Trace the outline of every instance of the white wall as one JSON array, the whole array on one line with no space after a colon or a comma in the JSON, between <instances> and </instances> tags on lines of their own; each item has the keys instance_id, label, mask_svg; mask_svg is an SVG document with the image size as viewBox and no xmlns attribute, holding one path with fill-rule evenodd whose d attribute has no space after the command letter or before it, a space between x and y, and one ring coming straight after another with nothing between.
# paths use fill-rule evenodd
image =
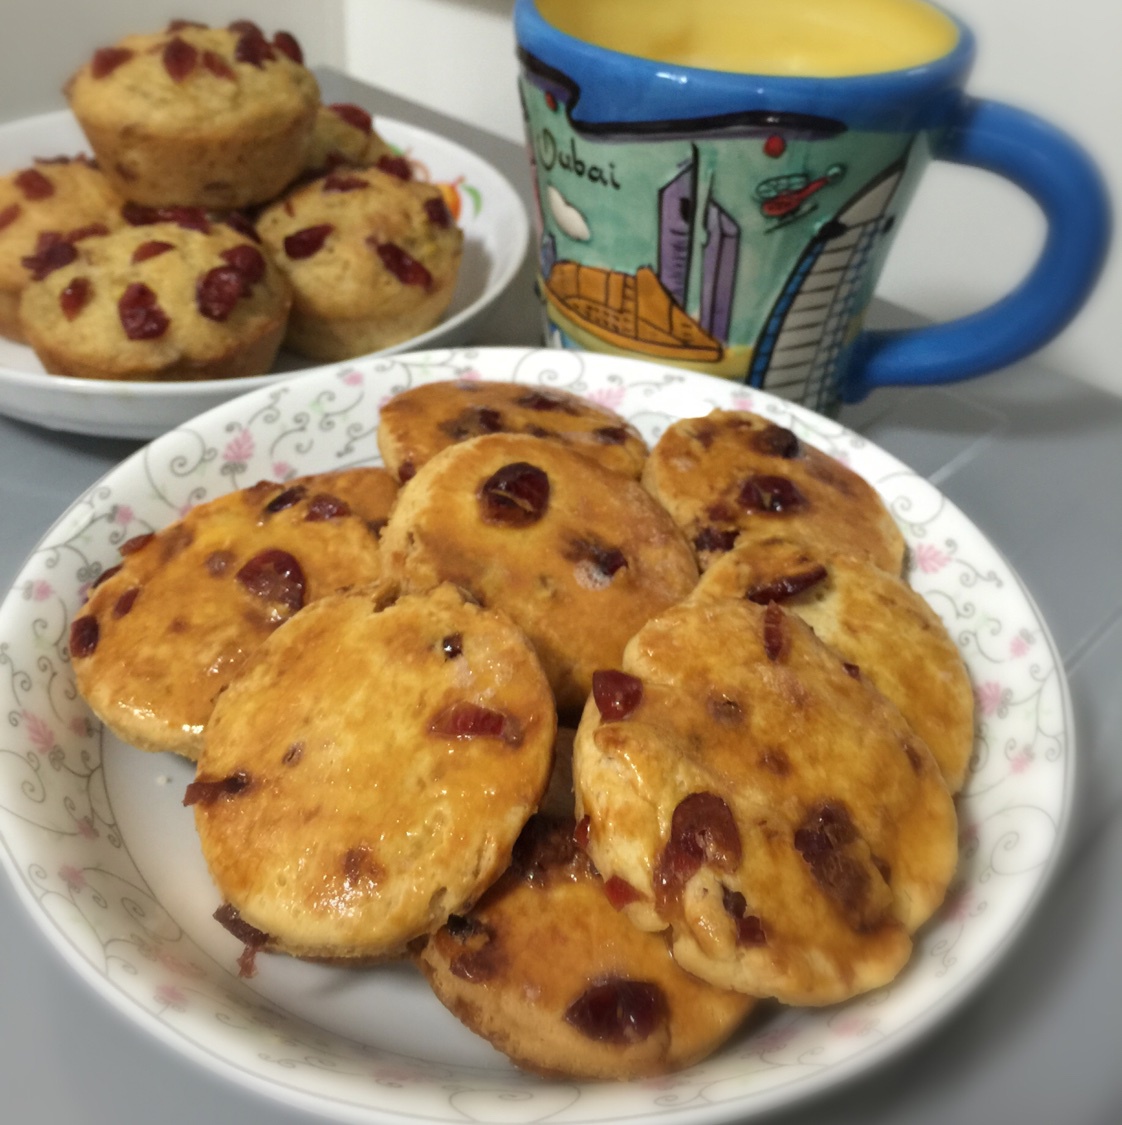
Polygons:
<instances>
[{"instance_id":1,"label":"white wall","mask_svg":"<svg viewBox=\"0 0 1122 1125\"><path fill-rule=\"evenodd\" d=\"M971 88L974 94L1008 100L1045 115L1080 139L1103 165L1122 213L1122 6L1111 0L948 0L946 5L971 22L979 38L979 58ZM516 71L510 15L514 0L346 0L346 66L352 74L521 142L521 120L514 88ZM1006 292L1030 265L1041 243L1042 225L1035 206L1019 192L983 173L941 165L930 170L902 227L879 292L883 297L940 320L978 308ZM1116 246L1101 285L1082 315L1040 358L1052 368L1122 392L1122 256Z\"/></svg>"}]
</instances>

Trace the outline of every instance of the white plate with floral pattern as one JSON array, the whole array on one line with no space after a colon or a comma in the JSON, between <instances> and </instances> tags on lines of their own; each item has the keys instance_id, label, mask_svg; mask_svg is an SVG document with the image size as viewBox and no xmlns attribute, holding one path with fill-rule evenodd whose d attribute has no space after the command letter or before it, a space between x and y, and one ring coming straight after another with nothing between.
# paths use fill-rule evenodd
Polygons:
<instances>
[{"instance_id":1,"label":"white plate with floral pattern","mask_svg":"<svg viewBox=\"0 0 1122 1125\"><path fill-rule=\"evenodd\" d=\"M444 137L394 119L376 117L375 126L382 137L409 160L416 178L443 185L454 216L465 234L463 261L452 301L440 324L419 336L375 354L388 355L423 348L471 343L483 317L513 282L524 259L530 235L528 214L514 188L497 169L469 150ZM120 382L79 379L47 374L31 348L0 337L0 413L55 430L134 439L150 439L225 401L314 366L283 350L274 366L277 374L193 382ZM79 126L67 110L0 124L0 176L26 166L36 157L71 156L90 149Z\"/></svg>"},{"instance_id":2,"label":"white plate with floral pattern","mask_svg":"<svg viewBox=\"0 0 1122 1125\"><path fill-rule=\"evenodd\" d=\"M961 1003L996 966L1041 899L1070 819L1074 763L1070 702L1057 650L1027 591L987 538L932 486L880 449L834 422L743 386L636 361L562 351L483 349L408 354L324 368L222 405L138 451L75 501L32 553L0 610L0 854L24 904L65 959L102 994L145 1029L193 1059L261 1093L330 1118L354 1122L606 1122L653 1117L674 1125L751 1119L883 1063ZM191 812L180 803L193 768L174 756L144 754L113 739L76 694L66 650L68 626L90 582L117 559L121 542L176 519L193 504L258 480L378 461L375 437L380 403L404 387L445 378L508 380L569 389L618 410L654 442L669 422L720 407L758 410L846 463L876 485L912 547L910 580L938 612L960 647L975 684L979 723L971 776L960 799L961 868L944 907L919 934L912 962L891 986L837 1007L819 1010L769 1009L708 1061L675 1075L625 1084L548 1081L520 1073L443 1009L407 964L356 971L262 955L252 980L237 978L239 943L210 917L219 902L198 849Z\"/></svg>"}]
</instances>

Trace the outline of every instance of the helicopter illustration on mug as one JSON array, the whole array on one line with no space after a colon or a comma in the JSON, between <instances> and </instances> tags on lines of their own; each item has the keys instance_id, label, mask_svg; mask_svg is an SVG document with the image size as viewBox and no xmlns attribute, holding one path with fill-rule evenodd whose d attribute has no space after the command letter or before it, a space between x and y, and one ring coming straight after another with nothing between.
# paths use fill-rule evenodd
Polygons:
<instances>
[{"instance_id":1,"label":"helicopter illustration on mug","mask_svg":"<svg viewBox=\"0 0 1122 1125\"><path fill-rule=\"evenodd\" d=\"M828 185L838 182L845 176L846 168L844 164L834 164L829 167L824 174L811 180L809 173L789 173L768 178L757 184L754 194L760 205L760 211L766 218L776 220L768 230L773 230L801 218L815 210L817 205L811 201L816 194Z\"/></svg>"}]
</instances>

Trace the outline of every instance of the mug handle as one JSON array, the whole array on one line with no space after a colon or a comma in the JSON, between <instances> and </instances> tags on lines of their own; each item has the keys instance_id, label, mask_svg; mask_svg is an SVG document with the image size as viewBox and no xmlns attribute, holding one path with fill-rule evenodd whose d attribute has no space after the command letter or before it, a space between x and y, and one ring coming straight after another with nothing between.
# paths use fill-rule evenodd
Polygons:
<instances>
[{"instance_id":1,"label":"mug handle","mask_svg":"<svg viewBox=\"0 0 1122 1125\"><path fill-rule=\"evenodd\" d=\"M961 380L1006 366L1041 348L1061 331L1078 312L1094 286L1105 259L1111 232L1111 209L1105 184L1094 162L1070 137L1037 116L1001 102L965 98L954 121L934 146L934 158L988 170L1006 178L1027 192L1042 209L1048 226L1044 247L1027 276L1009 294L978 312L945 323L917 329L861 332L840 394L844 402L857 402L879 386L936 384Z\"/></svg>"}]
</instances>

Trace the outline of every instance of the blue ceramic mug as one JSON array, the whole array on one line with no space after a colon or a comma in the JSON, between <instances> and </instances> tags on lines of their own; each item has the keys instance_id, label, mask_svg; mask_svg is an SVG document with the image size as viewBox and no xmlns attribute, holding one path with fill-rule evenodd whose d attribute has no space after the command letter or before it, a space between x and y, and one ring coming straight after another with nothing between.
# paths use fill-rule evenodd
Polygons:
<instances>
[{"instance_id":1,"label":"blue ceramic mug","mask_svg":"<svg viewBox=\"0 0 1122 1125\"><path fill-rule=\"evenodd\" d=\"M1111 234L1108 198L1097 168L1073 140L1024 110L963 93L976 45L962 21L921 0L516 0L514 23L521 69L520 85L537 201L539 285L548 339L552 344L668 362L744 382L826 412L881 385L938 383L963 379L1005 366L1039 349L1070 321L1093 289ZM923 169L932 158L980 167L1012 180L1041 206L1049 228L1042 254L1020 286L994 305L956 321L903 332L868 332L862 324L889 246Z\"/></svg>"}]
</instances>

